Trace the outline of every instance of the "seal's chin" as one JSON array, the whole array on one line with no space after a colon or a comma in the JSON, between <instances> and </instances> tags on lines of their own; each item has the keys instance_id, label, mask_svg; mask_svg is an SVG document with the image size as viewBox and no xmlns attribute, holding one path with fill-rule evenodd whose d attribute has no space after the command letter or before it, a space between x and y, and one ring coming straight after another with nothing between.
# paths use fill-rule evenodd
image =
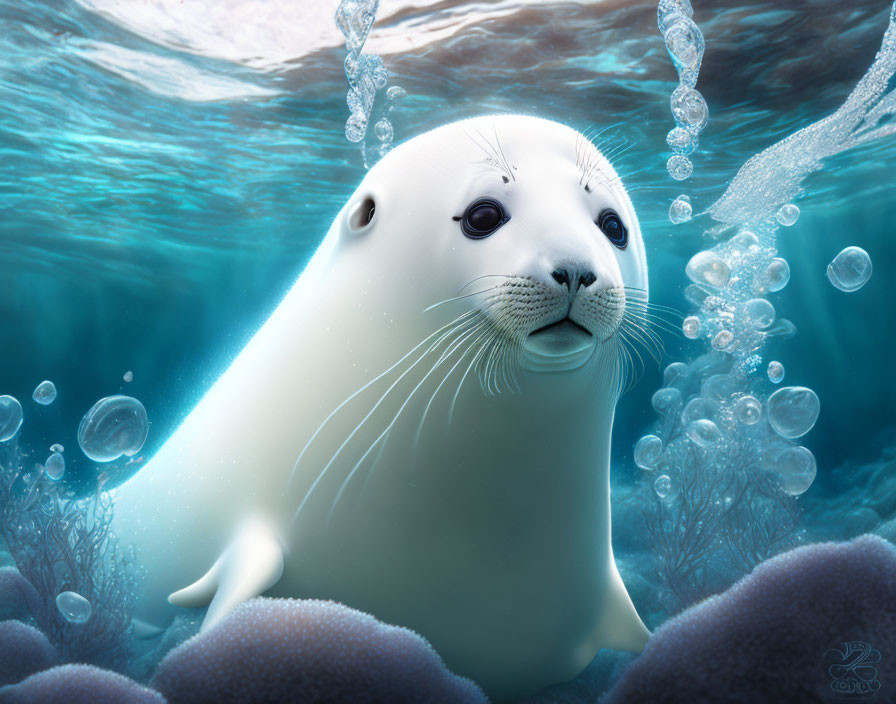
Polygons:
<instances>
[{"instance_id":1,"label":"seal's chin","mask_svg":"<svg viewBox=\"0 0 896 704\"><path fill-rule=\"evenodd\" d=\"M523 342L522 351L522 365L532 371L568 371L581 367L591 356L597 344L596 338L586 329L568 318L564 319L541 328L530 333Z\"/></svg>"}]
</instances>

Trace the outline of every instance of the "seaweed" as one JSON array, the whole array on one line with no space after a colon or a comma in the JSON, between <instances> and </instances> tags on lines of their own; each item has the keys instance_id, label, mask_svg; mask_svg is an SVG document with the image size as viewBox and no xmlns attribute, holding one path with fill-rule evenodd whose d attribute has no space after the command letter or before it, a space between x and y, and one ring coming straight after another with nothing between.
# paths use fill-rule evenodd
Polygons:
<instances>
[{"instance_id":1,"label":"seaweed","mask_svg":"<svg viewBox=\"0 0 896 704\"><path fill-rule=\"evenodd\" d=\"M675 491L666 496L656 494L643 512L647 531L656 549L657 574L668 595L668 609L672 614L724 589L765 560L794 545L798 537L797 530L802 512L796 498L784 492L776 475L762 466L761 447L747 430L735 423L725 423L720 420L726 440L713 448L703 448L690 441L680 423L667 429L662 467Z\"/></svg>"},{"instance_id":2,"label":"seaweed","mask_svg":"<svg viewBox=\"0 0 896 704\"><path fill-rule=\"evenodd\" d=\"M35 588L40 598L32 612L33 619L57 650L63 661L89 663L121 670L127 663L126 637L140 577L133 552L121 549L110 528L113 515L113 500L104 487L108 476L100 474L95 490L89 497L75 497L65 484L52 481L39 464L31 471L24 471L25 458L16 442L3 445L0 456L0 534L5 540L18 570ZM84 624L69 623L57 607L55 598L64 591L73 591L87 599L93 608L90 617Z\"/></svg>"}]
</instances>

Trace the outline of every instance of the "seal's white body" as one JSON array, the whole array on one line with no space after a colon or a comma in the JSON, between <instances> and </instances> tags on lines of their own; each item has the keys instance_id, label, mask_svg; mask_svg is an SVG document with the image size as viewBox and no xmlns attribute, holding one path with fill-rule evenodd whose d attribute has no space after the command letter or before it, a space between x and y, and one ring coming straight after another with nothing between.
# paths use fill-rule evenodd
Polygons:
<instances>
[{"instance_id":1,"label":"seal's white body","mask_svg":"<svg viewBox=\"0 0 896 704\"><path fill-rule=\"evenodd\" d=\"M158 622L165 614L169 594L200 579L177 603L198 606L211 600L215 621L240 600L257 594L334 599L425 635L452 670L476 680L493 698L517 697L577 675L602 647L640 650L647 636L616 571L610 541L609 455L616 392L610 375L600 372L613 363L607 346L597 345L588 364L566 371L518 371L519 393L487 394L474 377L460 384L466 361L430 376L438 350L415 365L425 346L393 368L415 346L474 305L466 298L424 311L478 277L551 265L586 248L595 262L618 256L597 233L565 231L543 216L544 199L576 209L579 196L573 130L541 119L508 116L473 120L437 129L395 149L373 168L338 217L316 255L274 313L146 467L117 490L114 530L124 544L135 543L148 576L138 615ZM484 189L508 201L512 219L490 239L467 240L451 218ZM512 181L506 185L488 168L466 168L482 157L475 135L493 132L513 163ZM621 275L626 285L647 288L641 233L633 233L632 244L602 276ZM370 225L355 228L359 206L374 201L376 210ZM638 227L623 189L625 215Z\"/></svg>"}]
</instances>

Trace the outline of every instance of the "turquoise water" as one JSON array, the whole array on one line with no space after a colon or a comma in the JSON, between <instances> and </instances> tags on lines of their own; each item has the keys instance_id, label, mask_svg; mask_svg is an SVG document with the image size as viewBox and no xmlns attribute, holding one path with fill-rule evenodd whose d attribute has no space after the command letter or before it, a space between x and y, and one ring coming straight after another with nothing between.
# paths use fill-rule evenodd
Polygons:
<instances>
[{"instance_id":1,"label":"turquoise water","mask_svg":"<svg viewBox=\"0 0 896 704\"><path fill-rule=\"evenodd\" d=\"M78 421L99 397L123 392L141 399L152 424L143 454L151 456L267 316L305 265L364 172L357 148L345 139L343 52L324 12L298 6L280 16L246 3L221 3L207 23L193 10L145 1L128 10L109 3L0 0L0 342L0 393L17 396L26 408L21 440L39 462L54 441L75 449ZM891 7L886 0L795 2L695 2L695 16L708 44L698 86L709 104L710 120L693 159L696 172L683 188L667 175L665 135L672 125L667 99L677 80L658 31L654 3L452 5L418 9L384 3L370 42L409 96L394 111L395 139L399 142L447 121L489 112L524 112L587 128L608 128L600 139L607 149L625 146L614 160L638 211L647 247L652 301L686 311L684 265L702 247L707 217L674 227L666 217L670 202L681 192L690 193L697 213L712 204L748 157L836 109L872 62ZM791 283L774 299L777 311L797 324L798 336L769 344L767 356L784 362L788 383L810 386L821 399L821 418L803 442L817 456L818 478L806 500L833 520L849 521L849 507L835 501L847 485L861 501L863 472L850 470L875 461L894 438L893 301L896 137L834 156L804 183L799 223L778 233L778 248L792 268ZM649 364L641 381L620 403L614 438L614 481L621 487L635 485L632 446L655 420L649 398L660 384L661 370ZM871 282L854 294L839 292L824 278L826 265L841 249L854 244L866 249L875 263ZM69 452L67 478L78 487L91 486L96 466L76 452ZM31 391L43 378L55 381L60 396L44 409L30 402ZM667 335L665 364L694 354L693 341Z\"/></svg>"}]
</instances>

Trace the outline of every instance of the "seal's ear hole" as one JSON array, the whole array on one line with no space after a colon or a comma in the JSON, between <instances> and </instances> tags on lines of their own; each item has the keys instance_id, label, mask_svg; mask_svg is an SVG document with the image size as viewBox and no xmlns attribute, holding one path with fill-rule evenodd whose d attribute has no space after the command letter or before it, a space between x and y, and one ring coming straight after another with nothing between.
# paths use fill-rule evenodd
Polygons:
<instances>
[{"instance_id":1,"label":"seal's ear hole","mask_svg":"<svg viewBox=\"0 0 896 704\"><path fill-rule=\"evenodd\" d=\"M349 225L352 231L357 231L366 228L373 221L376 210L376 203L373 197L368 195L361 200L352 210L349 216Z\"/></svg>"}]
</instances>

